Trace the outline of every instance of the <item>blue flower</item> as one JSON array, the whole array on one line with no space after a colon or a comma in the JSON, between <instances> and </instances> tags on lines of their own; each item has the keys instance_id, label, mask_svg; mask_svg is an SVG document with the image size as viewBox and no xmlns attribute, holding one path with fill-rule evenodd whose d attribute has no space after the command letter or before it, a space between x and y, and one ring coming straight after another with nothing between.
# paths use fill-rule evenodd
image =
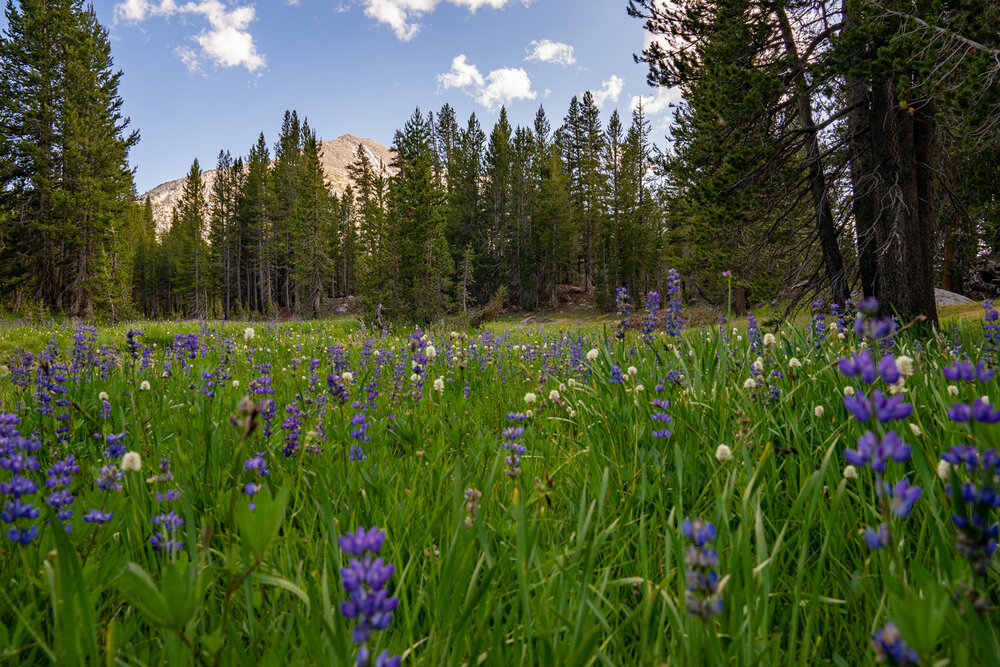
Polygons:
<instances>
[{"instance_id":1,"label":"blue flower","mask_svg":"<svg viewBox=\"0 0 1000 667\"><path fill-rule=\"evenodd\" d=\"M896 665L918 665L921 657L904 641L895 625L889 621L885 627L876 631L871 637L871 643L878 661Z\"/></svg>"}]
</instances>

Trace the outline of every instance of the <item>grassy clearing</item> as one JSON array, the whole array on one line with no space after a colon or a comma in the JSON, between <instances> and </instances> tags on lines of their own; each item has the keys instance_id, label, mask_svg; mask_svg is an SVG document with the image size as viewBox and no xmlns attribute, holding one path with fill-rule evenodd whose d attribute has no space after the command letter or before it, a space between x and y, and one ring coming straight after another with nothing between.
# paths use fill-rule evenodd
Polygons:
<instances>
[{"instance_id":1,"label":"grassy clearing","mask_svg":"<svg viewBox=\"0 0 1000 667\"><path fill-rule=\"evenodd\" d=\"M367 642L373 656L386 649L409 664L860 664L874 659L869 636L891 619L926 663L999 664L998 619L953 594L971 582L991 606L998 600L997 564L977 579L955 547L954 506L936 472L942 451L961 442L996 448L998 426L951 422L946 413L952 403L995 393L996 382L950 383L940 370L957 358L980 359L984 343L979 320L959 319L946 337L917 337L913 329L896 337L891 352L915 360L903 394L915 411L902 422L858 424L841 399L848 385L863 393L868 386L837 371L836 360L861 346L851 333L818 340L801 322L781 328L774 347L753 352L745 325L691 332L683 338L605 337L611 321L578 323L571 317L539 326L504 320L463 339L432 331L422 343L402 334L372 337L351 320L256 325L248 341L244 324L142 323L135 360L126 344L127 327L104 328L75 342L71 327L5 327L0 345L42 351L51 337L59 342L47 367L64 381L13 359L0 386L3 413L16 414L21 435L39 435L37 492L23 496L42 512L10 525L39 532L25 547L6 540L0 550L4 603L0 609L0 657L19 664L248 664L346 663L355 657L351 622L340 613L345 555L337 537L359 526L380 526L387 536L380 555L396 566L387 591L400 599L390 625ZM893 427L913 449L909 461L891 464L885 479L906 477L923 491L908 519L891 518L892 544L873 552L863 532L886 518L871 468L845 478L845 454L868 427L881 437ZM704 620L686 613L686 518L710 520L716 526L722 614ZM71 453L80 467L67 488L75 496L68 534L44 500L46 471ZM124 465L105 437L124 432L123 448L141 455L142 471L122 473L120 490L101 490L102 467ZM503 428L522 425L520 476L508 477ZM173 532L152 521L170 510L183 522ZM263 477L244 465L259 451L270 473ZM171 553L150 540L157 534L184 543ZM236 406L248 392L258 409L249 418ZM162 458L169 459L172 481L155 479ZM105 524L82 520L92 510L112 514ZM475 513L469 513L469 489L482 493ZM426 363L418 353L428 341L437 351ZM260 484L250 511L246 483ZM530 411L532 416L513 423L507 413ZM172 490L178 498L159 502L156 494ZM357 437L359 412L368 428Z\"/></svg>"}]
</instances>

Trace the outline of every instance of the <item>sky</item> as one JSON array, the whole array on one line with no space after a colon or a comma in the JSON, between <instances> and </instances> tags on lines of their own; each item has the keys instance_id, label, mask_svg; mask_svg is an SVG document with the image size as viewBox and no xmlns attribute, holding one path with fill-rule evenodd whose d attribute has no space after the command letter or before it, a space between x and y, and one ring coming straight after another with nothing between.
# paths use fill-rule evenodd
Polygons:
<instances>
[{"instance_id":1,"label":"sky","mask_svg":"<svg viewBox=\"0 0 1000 667\"><path fill-rule=\"evenodd\" d=\"M185 175L196 156L205 169L214 167L220 148L243 156L262 131L272 147L285 109L296 109L326 141L347 133L389 144L415 108L435 112L446 102L454 106L461 126L474 111L488 134L504 104L513 125L530 125L539 105L544 105L554 129L561 123L571 97L592 89L601 105L603 122L616 107L625 120L641 94L658 143L662 143L676 91L650 88L645 82L646 68L631 58L644 44L642 21L626 16L626 0L94 0L98 17L109 30L115 66L124 72L119 91L132 128L140 130L141 140L131 153L138 193Z\"/></svg>"}]
</instances>

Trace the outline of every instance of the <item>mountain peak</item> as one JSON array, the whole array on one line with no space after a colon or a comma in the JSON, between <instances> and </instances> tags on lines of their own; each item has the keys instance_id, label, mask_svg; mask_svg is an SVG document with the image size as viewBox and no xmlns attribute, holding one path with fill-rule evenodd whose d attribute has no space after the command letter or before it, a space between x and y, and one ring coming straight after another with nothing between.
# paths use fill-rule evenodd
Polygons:
<instances>
[{"instance_id":1,"label":"mountain peak","mask_svg":"<svg viewBox=\"0 0 1000 667\"><path fill-rule=\"evenodd\" d=\"M344 134L332 140L320 142L321 153L320 160L331 191L339 196L346 188L349 183L349 167L354 161L358 145L362 145L376 166L381 162L388 171L392 160L392 153L389 148L374 140L349 134ZM169 229L172 210L180 200L186 179L180 178L159 185L140 195L138 201L144 201L148 196L151 202L157 233L162 233ZM210 201L216 170L205 170L202 175L206 198Z\"/></svg>"}]
</instances>

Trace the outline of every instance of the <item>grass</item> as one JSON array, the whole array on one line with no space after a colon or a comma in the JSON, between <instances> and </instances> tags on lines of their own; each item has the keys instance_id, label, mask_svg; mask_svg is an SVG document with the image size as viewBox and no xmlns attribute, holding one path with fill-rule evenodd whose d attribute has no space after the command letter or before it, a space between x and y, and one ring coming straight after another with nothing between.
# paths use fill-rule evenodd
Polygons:
<instances>
[{"instance_id":1,"label":"grass","mask_svg":"<svg viewBox=\"0 0 1000 667\"><path fill-rule=\"evenodd\" d=\"M244 341L245 324L141 323L155 366L142 371L124 346L128 326L99 329L95 340L78 348L79 372L66 371L66 405L41 415L34 381L21 388L9 374L0 383L3 412L18 414L20 433L40 436L38 483L52 464L72 452L81 468L74 478L72 532L61 531L40 490L30 498L41 510L38 537L25 547L6 541L0 549L0 660L16 664L346 664L355 658L350 622L341 615L343 553L336 538L360 525L382 527L388 536L380 554L396 568L386 587L400 602L389 627L370 641L373 656L385 648L408 664L546 665L709 664L853 665L873 661L869 636L891 619L927 663L999 664L996 614L974 611L955 592L972 583L992 606L998 601L997 564L977 579L955 549L954 506L936 472L942 450L961 442L996 448L998 427L952 423L945 413L953 402L995 392L995 383L960 384L958 397L950 396L940 370L958 353L978 360L984 342L978 320L956 319L958 341L905 331L892 350L915 359L915 373L904 382L914 415L896 424L868 424L880 435L893 426L914 449L910 461L891 464L886 478L907 477L924 491L908 520L892 519L893 545L875 552L866 547L863 530L884 520L871 469L845 479L843 453L864 431L842 405L844 386L865 387L839 373L834 362L858 343L851 334L815 345L802 321L786 326L763 358L765 385L744 389L756 356L742 327L739 340L716 329L693 331L682 339L608 338L612 320L578 322L572 316L539 326L504 319L464 339L429 331L438 354L424 368L422 391L412 381L410 332L372 337L351 320L254 325L255 338ZM716 525L723 613L705 620L685 611L687 541L680 528L685 518L704 518ZM72 327L9 327L0 330L0 349L41 351L53 336L60 344L57 362L73 366ZM121 491L102 491L92 482L106 463L104 435L119 432L143 460L141 472L124 472ZM501 436L510 412L527 410L520 477L507 477ZM236 404L252 387L269 387L275 412L248 434ZM153 518L169 508L185 521L175 536L184 546L172 555L152 548ZM370 423L363 461L350 460L352 420L362 410ZM295 457L283 456L291 429L289 405L303 412ZM326 379L345 370L354 374L342 405ZM265 452L270 475L257 477L242 464L255 451ZM193 357L175 353L174 334L199 334ZM122 362L101 372L97 346L114 345ZM669 402L670 424L654 421L653 397ZM164 456L171 462L172 482L149 481ZM114 515L102 526L80 520L91 507ZM466 488L483 494L467 528ZM252 512L243 488L251 480L263 484ZM158 504L155 492L179 490L178 500ZM732 458L716 460L719 444L730 447ZM623 372L623 383L612 382L614 365ZM666 425L670 438L652 436Z\"/></svg>"}]
</instances>

